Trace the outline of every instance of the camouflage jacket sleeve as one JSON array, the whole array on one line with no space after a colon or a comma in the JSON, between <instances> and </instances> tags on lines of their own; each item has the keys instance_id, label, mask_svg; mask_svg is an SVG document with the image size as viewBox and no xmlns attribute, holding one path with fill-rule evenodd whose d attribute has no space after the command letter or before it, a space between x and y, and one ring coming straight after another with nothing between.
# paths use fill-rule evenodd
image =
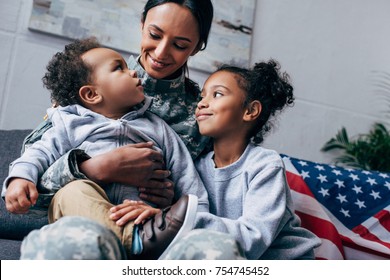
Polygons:
<instances>
[{"instance_id":1,"label":"camouflage jacket sleeve","mask_svg":"<svg viewBox=\"0 0 390 280\"><path fill-rule=\"evenodd\" d=\"M43 134L50 128L52 127L52 123L48 120L46 119L37 126L24 140L21 152L23 154L26 149L27 149L33 144L37 141L41 139Z\"/></svg>"},{"instance_id":2,"label":"camouflage jacket sleeve","mask_svg":"<svg viewBox=\"0 0 390 280\"><path fill-rule=\"evenodd\" d=\"M81 179L88 179L83 173L81 173L77 164L90 158L84 151L78 149L74 149L65 154L49 167L39 180L37 188L40 193L37 204L38 207L47 207L50 203L52 197L61 187L74 180ZM22 153L35 142L41 139L42 135L53 126L49 120L45 120L33 131L26 137L23 144Z\"/></svg>"},{"instance_id":3,"label":"camouflage jacket sleeve","mask_svg":"<svg viewBox=\"0 0 390 280\"><path fill-rule=\"evenodd\" d=\"M37 205L41 207L47 207L50 203L51 199L58 190L65 185L75 180L80 179L87 179L87 177L80 171L78 167L78 163L90 158L83 150L73 149L64 155L53 164L49 168L43 175L40 179L37 187L40 194L38 200Z\"/></svg>"}]
</instances>

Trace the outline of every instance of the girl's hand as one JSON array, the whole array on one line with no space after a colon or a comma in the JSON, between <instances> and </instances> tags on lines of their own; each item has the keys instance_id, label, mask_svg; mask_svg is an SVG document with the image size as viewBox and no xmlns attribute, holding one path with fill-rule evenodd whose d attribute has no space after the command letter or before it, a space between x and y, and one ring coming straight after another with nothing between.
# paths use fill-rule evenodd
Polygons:
<instances>
[{"instance_id":1,"label":"girl's hand","mask_svg":"<svg viewBox=\"0 0 390 280\"><path fill-rule=\"evenodd\" d=\"M115 221L116 221L117 225L122 226L129 222L129 221L134 220L134 224L140 224L148 218L154 216L160 212L161 210L153 207L141 201L125 200L123 203L113 207L110 209L111 213L110 218Z\"/></svg>"}]
</instances>

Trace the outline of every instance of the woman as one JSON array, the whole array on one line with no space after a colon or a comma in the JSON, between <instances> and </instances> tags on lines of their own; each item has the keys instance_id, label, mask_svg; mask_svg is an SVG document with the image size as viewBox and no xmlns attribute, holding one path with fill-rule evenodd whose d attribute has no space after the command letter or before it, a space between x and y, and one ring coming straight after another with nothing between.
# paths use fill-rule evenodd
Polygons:
<instances>
[{"instance_id":1,"label":"woman","mask_svg":"<svg viewBox=\"0 0 390 280\"><path fill-rule=\"evenodd\" d=\"M145 94L154 97L154 105L151 111L163 118L181 137L191 152L194 158L202 152L208 143L208 138L201 137L196 126L194 114L199 94L199 89L197 85L186 77L187 72L187 59L206 48L213 16L213 7L210 0L149 0L145 5L141 21L142 38L141 43L141 55L137 58L131 57L128 63L130 68L137 70L137 75L142 78ZM116 182L132 185L140 187L140 197L160 207L170 205L174 196L172 183L166 179L169 175L169 171L165 170L161 155L153 150L149 143L124 146L99 157L89 158L83 151L75 150L70 152L52 166L43 176L41 183L48 191L53 193L57 190L56 186L65 184L78 179L89 179L100 184ZM45 122L32 133L26 140L26 145L33 143L50 127L50 123ZM58 237L69 224L79 220L63 219L64 226L55 222L60 229L54 236ZM32 204L26 199L15 213L25 213ZM73 259L72 255L63 254L52 258ZM93 231L98 236L106 234L108 229L100 227L101 232ZM84 238L83 242L93 241L93 238ZM20 199L19 195L15 192L14 199ZM81 221L85 227L87 221ZM34 252L39 252L35 249L29 248Z\"/></svg>"},{"instance_id":2,"label":"woman","mask_svg":"<svg viewBox=\"0 0 390 280\"><path fill-rule=\"evenodd\" d=\"M130 69L135 69L139 78L143 79L144 94L154 97L154 102L150 110L165 120L179 135L187 146L194 159L206 146L209 139L200 135L194 118L194 114L200 90L198 86L186 76L188 72L187 61L193 55L206 48L213 16L213 7L210 0L150 0L145 5L141 20L141 31L142 35L140 56L138 58L130 57L128 64ZM140 187L140 198L162 207L170 205L174 196L172 183L166 179L169 175L169 171L165 170L161 154L151 149L151 143L124 146L104 155L91 158L80 150L72 150L53 165L42 177L41 184L46 192L55 193L59 187L78 179L89 179L94 182L100 184L116 182ZM9 199L6 205L13 204L20 205L16 209L12 209L13 213L26 213L32 205L27 194L23 198L17 190L7 190ZM48 121L33 131L26 140L25 146L37 141L51 125Z\"/></svg>"}]
</instances>

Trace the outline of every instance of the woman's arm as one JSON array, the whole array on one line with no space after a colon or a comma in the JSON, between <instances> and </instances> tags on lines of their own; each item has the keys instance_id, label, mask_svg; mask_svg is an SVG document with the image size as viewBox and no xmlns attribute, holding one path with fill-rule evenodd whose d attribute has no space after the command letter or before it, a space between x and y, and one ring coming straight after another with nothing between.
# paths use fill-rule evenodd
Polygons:
<instances>
[{"instance_id":1,"label":"woman's arm","mask_svg":"<svg viewBox=\"0 0 390 280\"><path fill-rule=\"evenodd\" d=\"M169 171L165 170L162 162L162 156L151 148L153 144L147 143L141 143L124 146L112 151L94 158L90 158L84 151L76 149L72 150L64 155L48 168L41 178L38 185L38 189L50 192L56 191L60 187L74 180L83 179L89 179L97 183L101 183L120 182L141 187L141 198L160 207L164 207L171 205L174 195L172 182L163 179L169 176ZM34 131L27 136L24 142L22 152L33 143L39 140L42 136L52 125L50 121L46 120L39 125Z\"/></svg>"},{"instance_id":2,"label":"woman's arm","mask_svg":"<svg viewBox=\"0 0 390 280\"><path fill-rule=\"evenodd\" d=\"M166 179L170 174L169 170L165 170L165 165L163 161L163 156L152 148L154 143L149 142L145 143L131 144L121 147L109 152L84 161L79 164L81 172L93 181L103 185L112 182L116 182L139 187L141 193L140 197L147 201L155 204L160 207L165 207L172 204L174 194L172 182Z\"/></svg>"}]
</instances>

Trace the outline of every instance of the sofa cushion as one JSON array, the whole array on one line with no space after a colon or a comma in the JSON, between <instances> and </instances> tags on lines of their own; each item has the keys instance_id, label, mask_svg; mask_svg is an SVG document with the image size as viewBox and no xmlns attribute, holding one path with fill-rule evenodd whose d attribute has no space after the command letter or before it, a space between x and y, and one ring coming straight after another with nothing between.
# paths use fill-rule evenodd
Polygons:
<instances>
[{"instance_id":1,"label":"sofa cushion","mask_svg":"<svg viewBox=\"0 0 390 280\"><path fill-rule=\"evenodd\" d=\"M3 199L0 199L0 238L12 239L17 240L22 240L31 230L39 228L48 223L46 213L35 213L31 215L13 214L8 212L5 207L5 203ZM9 164L19 156L24 138L32 131L30 130L0 130L0 177L1 187L8 173Z\"/></svg>"},{"instance_id":2,"label":"sofa cushion","mask_svg":"<svg viewBox=\"0 0 390 280\"><path fill-rule=\"evenodd\" d=\"M8 173L9 164L19 156L20 154L24 138L32 131L30 130L0 130L0 159L1 157L0 166L0 181L2 185Z\"/></svg>"},{"instance_id":3,"label":"sofa cushion","mask_svg":"<svg viewBox=\"0 0 390 280\"><path fill-rule=\"evenodd\" d=\"M18 260L20 257L20 252L21 242L23 241L16 240L12 240L0 239L0 249L1 247L0 254L0 260Z\"/></svg>"},{"instance_id":4,"label":"sofa cushion","mask_svg":"<svg viewBox=\"0 0 390 280\"><path fill-rule=\"evenodd\" d=\"M32 214L13 214L7 211L4 200L0 198L0 238L10 239L17 240L22 240L30 231L40 228L48 223L47 213L43 211L40 213L36 212Z\"/></svg>"}]
</instances>

